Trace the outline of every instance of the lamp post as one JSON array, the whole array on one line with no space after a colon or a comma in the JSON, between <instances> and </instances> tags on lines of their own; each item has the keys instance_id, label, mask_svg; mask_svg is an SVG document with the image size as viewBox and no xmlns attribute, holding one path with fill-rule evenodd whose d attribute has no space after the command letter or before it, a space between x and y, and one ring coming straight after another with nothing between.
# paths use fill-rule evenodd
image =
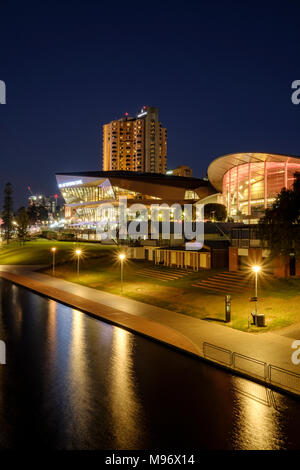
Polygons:
<instances>
[{"instance_id":1,"label":"lamp post","mask_svg":"<svg viewBox=\"0 0 300 470\"><path fill-rule=\"evenodd\" d=\"M54 277L55 275L55 261L56 247L52 247L51 249L52 255L52 271Z\"/></svg>"},{"instance_id":2,"label":"lamp post","mask_svg":"<svg viewBox=\"0 0 300 470\"><path fill-rule=\"evenodd\" d=\"M255 313L257 316L257 306L258 288L258 274L261 270L261 267L258 265L254 265L253 267L252 265L252 270L255 274Z\"/></svg>"},{"instance_id":3,"label":"lamp post","mask_svg":"<svg viewBox=\"0 0 300 470\"><path fill-rule=\"evenodd\" d=\"M77 250L76 248L75 253L77 257L77 276L79 276L80 272L80 257L82 253L82 250L78 249Z\"/></svg>"},{"instance_id":4,"label":"lamp post","mask_svg":"<svg viewBox=\"0 0 300 470\"><path fill-rule=\"evenodd\" d=\"M121 273L120 271L121 277L121 294L123 291L123 263L126 257L124 253L122 253L119 255L119 259L121 264L120 269L121 267Z\"/></svg>"}]
</instances>

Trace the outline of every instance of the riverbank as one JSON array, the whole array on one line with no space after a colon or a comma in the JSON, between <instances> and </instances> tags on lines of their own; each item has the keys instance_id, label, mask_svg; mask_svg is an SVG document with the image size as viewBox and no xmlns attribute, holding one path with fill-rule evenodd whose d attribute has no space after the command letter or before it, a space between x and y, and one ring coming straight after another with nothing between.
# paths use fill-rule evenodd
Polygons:
<instances>
[{"instance_id":1,"label":"riverbank","mask_svg":"<svg viewBox=\"0 0 300 470\"><path fill-rule=\"evenodd\" d=\"M266 385L278 388L300 396L300 366L293 365L291 357L293 351L291 338L268 333L261 335L255 335L228 328L222 325L194 318L113 294L52 277L35 271L31 267L7 266L0 266L0 273L1 277L29 289L118 326L161 342L219 365L241 375L249 377Z\"/></svg>"},{"instance_id":2,"label":"riverbank","mask_svg":"<svg viewBox=\"0 0 300 470\"><path fill-rule=\"evenodd\" d=\"M123 296L156 307L222 325L224 318L224 294L231 294L231 321L224 326L242 331L263 334L267 332L279 333L283 329L300 325L300 311L298 307L300 300L300 278L279 279L269 276L265 272L261 273L258 284L259 312L265 315L266 322L265 327L261 328L251 324L248 320L253 306L249 301L254 292L254 277L250 269L242 282L223 269L202 270L195 272L191 270L154 266L152 262L141 260L134 260L127 258L124 267ZM50 249L55 246L55 267L56 277L70 282L113 294L120 295L120 264L117 253L126 248L96 243L74 242L63 242L55 240L36 239L28 242L23 246L16 242L0 245L0 265L44 265L43 273L52 276L53 253ZM80 276L77 275L77 263L76 248L80 248ZM208 289L213 282L216 291ZM298 331L294 339L298 339Z\"/></svg>"}]
</instances>

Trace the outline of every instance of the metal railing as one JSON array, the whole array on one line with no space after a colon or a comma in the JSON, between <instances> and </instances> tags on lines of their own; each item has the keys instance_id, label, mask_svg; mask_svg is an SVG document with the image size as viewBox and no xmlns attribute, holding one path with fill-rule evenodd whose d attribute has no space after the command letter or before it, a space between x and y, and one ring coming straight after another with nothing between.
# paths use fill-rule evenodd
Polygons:
<instances>
[{"instance_id":1,"label":"metal railing","mask_svg":"<svg viewBox=\"0 0 300 470\"><path fill-rule=\"evenodd\" d=\"M289 389L293 390L300 391L300 375L284 369L280 368L276 366L270 365L269 368L269 374L270 382L275 384L276 385L281 385L288 388Z\"/></svg>"},{"instance_id":2,"label":"metal railing","mask_svg":"<svg viewBox=\"0 0 300 470\"><path fill-rule=\"evenodd\" d=\"M222 348L207 342L203 342L203 353L204 357L215 362L231 367L236 370L243 372L253 377L256 377L263 380L268 384L272 384L276 386L280 386L289 390L299 392L300 394L300 374L295 373L254 358L234 352L228 349Z\"/></svg>"},{"instance_id":3,"label":"metal railing","mask_svg":"<svg viewBox=\"0 0 300 470\"><path fill-rule=\"evenodd\" d=\"M232 364L232 353L231 351L214 345L206 342L204 342L203 345L203 353L205 358L211 359L217 362L231 366Z\"/></svg>"},{"instance_id":4,"label":"metal railing","mask_svg":"<svg viewBox=\"0 0 300 470\"><path fill-rule=\"evenodd\" d=\"M254 358L237 353L233 352L233 367L244 372L253 374L258 377L265 379L269 378L268 377L268 367L266 363L262 361L255 359Z\"/></svg>"}]
</instances>

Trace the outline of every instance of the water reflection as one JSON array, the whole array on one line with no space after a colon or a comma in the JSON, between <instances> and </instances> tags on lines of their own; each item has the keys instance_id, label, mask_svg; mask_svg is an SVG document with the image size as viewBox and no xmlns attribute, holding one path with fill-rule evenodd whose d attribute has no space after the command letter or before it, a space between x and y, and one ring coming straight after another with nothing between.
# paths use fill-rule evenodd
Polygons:
<instances>
[{"instance_id":1,"label":"water reflection","mask_svg":"<svg viewBox=\"0 0 300 470\"><path fill-rule=\"evenodd\" d=\"M90 400L91 400L90 391L89 376L87 364L88 357L87 352L87 347L85 335L85 317L83 313L76 310L72 309L72 321L71 334L69 371L67 380L69 384L69 400L70 414L76 417L76 423L73 422L71 427L69 427L69 432L72 433L80 432L83 436L87 437L89 432L89 426L90 414L92 411Z\"/></svg>"},{"instance_id":2,"label":"water reflection","mask_svg":"<svg viewBox=\"0 0 300 470\"><path fill-rule=\"evenodd\" d=\"M33 441L37 447L61 449L155 449L159 448L236 449L273 449L300 448L298 425L300 421L300 401L235 376L148 340L90 317L78 311L36 295L5 281L0 281L0 334L7 347L7 366L0 366L0 448L29 448Z\"/></svg>"},{"instance_id":3,"label":"water reflection","mask_svg":"<svg viewBox=\"0 0 300 470\"><path fill-rule=\"evenodd\" d=\"M48 353L49 360L52 364L55 362L56 352L56 347L57 331L56 333L57 324L56 320L57 316L57 308L58 304L52 300L49 300L48 305L47 331L49 354Z\"/></svg>"},{"instance_id":4,"label":"water reflection","mask_svg":"<svg viewBox=\"0 0 300 470\"><path fill-rule=\"evenodd\" d=\"M132 356L133 352L132 337L128 332L119 328L114 328L112 343L112 354L110 366L110 403L112 418L112 431L118 444L118 448L125 449L131 449L138 448L142 424L142 410L135 389L135 378L133 370L133 361Z\"/></svg>"},{"instance_id":5,"label":"water reflection","mask_svg":"<svg viewBox=\"0 0 300 470\"><path fill-rule=\"evenodd\" d=\"M272 449L274 450L284 448L285 443L280 428L279 415L273 407L274 402L273 391L262 385L249 381L245 381L238 377L234 377L235 403L235 417L233 435L236 449L268 450Z\"/></svg>"}]
</instances>

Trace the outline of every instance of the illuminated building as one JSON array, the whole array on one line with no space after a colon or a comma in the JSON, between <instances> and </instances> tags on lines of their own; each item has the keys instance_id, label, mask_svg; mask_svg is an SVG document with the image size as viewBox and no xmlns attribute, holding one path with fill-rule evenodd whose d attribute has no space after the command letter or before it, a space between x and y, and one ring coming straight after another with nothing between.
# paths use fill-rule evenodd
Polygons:
<instances>
[{"instance_id":1,"label":"illuminated building","mask_svg":"<svg viewBox=\"0 0 300 470\"><path fill-rule=\"evenodd\" d=\"M112 171L117 170L156 173L165 173L166 169L167 151L167 130L161 124L158 119L158 109L150 106L144 106L135 118L128 116L128 112L123 118L111 122L103 126L103 171Z\"/></svg>"},{"instance_id":2,"label":"illuminated building","mask_svg":"<svg viewBox=\"0 0 300 470\"><path fill-rule=\"evenodd\" d=\"M263 215L266 208L271 206L279 192L284 188L291 189L297 174L300 173L300 158L298 157L275 154L261 153L236 153L223 156L216 159L211 163L208 169L208 178L211 184L222 194L223 202L227 209L227 215L237 220L250 220L253 222L257 221Z\"/></svg>"},{"instance_id":3,"label":"illuminated building","mask_svg":"<svg viewBox=\"0 0 300 470\"><path fill-rule=\"evenodd\" d=\"M167 210L173 210L169 207L176 203L182 207L186 203L199 204L223 203L226 207L228 217L241 224L234 224L231 234L231 245L229 249L229 271L236 271L253 264L262 264L270 255L269 250L262 248L256 225L262 215L266 208L270 207L278 194L284 188L291 189L295 180L300 173L300 158L286 155L259 153L238 153L223 156L216 159L208 166L208 178L194 178L169 174L143 173L124 171L110 171L57 174L57 182L66 203L65 216L67 222L73 229L95 229L103 220L103 213L98 209L106 202L110 203L110 212L104 215L107 220L117 220L116 216L119 204L119 198L124 195L127 199L128 219L131 221L130 206L140 203L147 207L147 219L151 218L151 205L169 204ZM296 275L300 275L300 261L291 252L289 260L282 260L279 256L268 260L269 270L276 276L282 277ZM182 255L170 250L164 254L168 257L164 262L179 265L177 258L182 260ZM199 256L196 266L205 266ZM225 241L230 239L227 235L222 232ZM133 212L132 219L137 216Z\"/></svg>"},{"instance_id":4,"label":"illuminated building","mask_svg":"<svg viewBox=\"0 0 300 470\"><path fill-rule=\"evenodd\" d=\"M55 214L56 212L58 195L56 194L53 196L49 197L42 194L37 194L35 195L33 194L28 198L29 206L41 207L42 206L46 208L49 213Z\"/></svg>"},{"instance_id":5,"label":"illuminated building","mask_svg":"<svg viewBox=\"0 0 300 470\"><path fill-rule=\"evenodd\" d=\"M101 172L65 173L56 175L59 188L66 203L65 210L65 218L70 225L87 228L101 222L103 215L99 209L102 204L108 203L115 208L106 217L112 220L116 217L120 197L126 197L128 209L134 204L142 204L148 208L153 204L165 204L171 205L175 203L182 205L186 203L194 203L204 198L208 198L216 192L207 180L196 178L188 178L152 173L140 173L125 171L99 171Z\"/></svg>"},{"instance_id":6,"label":"illuminated building","mask_svg":"<svg viewBox=\"0 0 300 470\"><path fill-rule=\"evenodd\" d=\"M272 205L278 195L283 188L292 189L294 181L300 173L300 157L265 153L238 153L223 156L213 161L208 168L208 178L212 185L222 194L223 202L226 206L228 216L236 221L252 224L257 223L264 214L265 210ZM250 225L236 224L231 233L231 245L229 249L229 271L247 270L253 264L263 264L269 272L278 277L300 276L300 260L291 252L290 257L286 259L280 256L270 257L270 251L262 247L259 231L256 225Z\"/></svg>"},{"instance_id":7,"label":"illuminated building","mask_svg":"<svg viewBox=\"0 0 300 470\"><path fill-rule=\"evenodd\" d=\"M90 223L97 222L98 207L105 202L111 202L117 206L119 197L126 196L130 204L140 203L147 206L152 204L154 200L158 200L160 204L165 202L171 205L176 202L182 204L186 202L207 204L212 203L223 203L226 207L228 216L236 221L241 221L255 223L264 214L264 210L271 205L282 188L292 188L296 175L300 173L300 158L296 157L274 154L258 153L240 153L226 155L215 159L208 167L208 179L192 178L172 174L144 173L129 171L108 171L61 174L57 175L58 184L66 203L66 219L73 223Z\"/></svg>"}]
</instances>

